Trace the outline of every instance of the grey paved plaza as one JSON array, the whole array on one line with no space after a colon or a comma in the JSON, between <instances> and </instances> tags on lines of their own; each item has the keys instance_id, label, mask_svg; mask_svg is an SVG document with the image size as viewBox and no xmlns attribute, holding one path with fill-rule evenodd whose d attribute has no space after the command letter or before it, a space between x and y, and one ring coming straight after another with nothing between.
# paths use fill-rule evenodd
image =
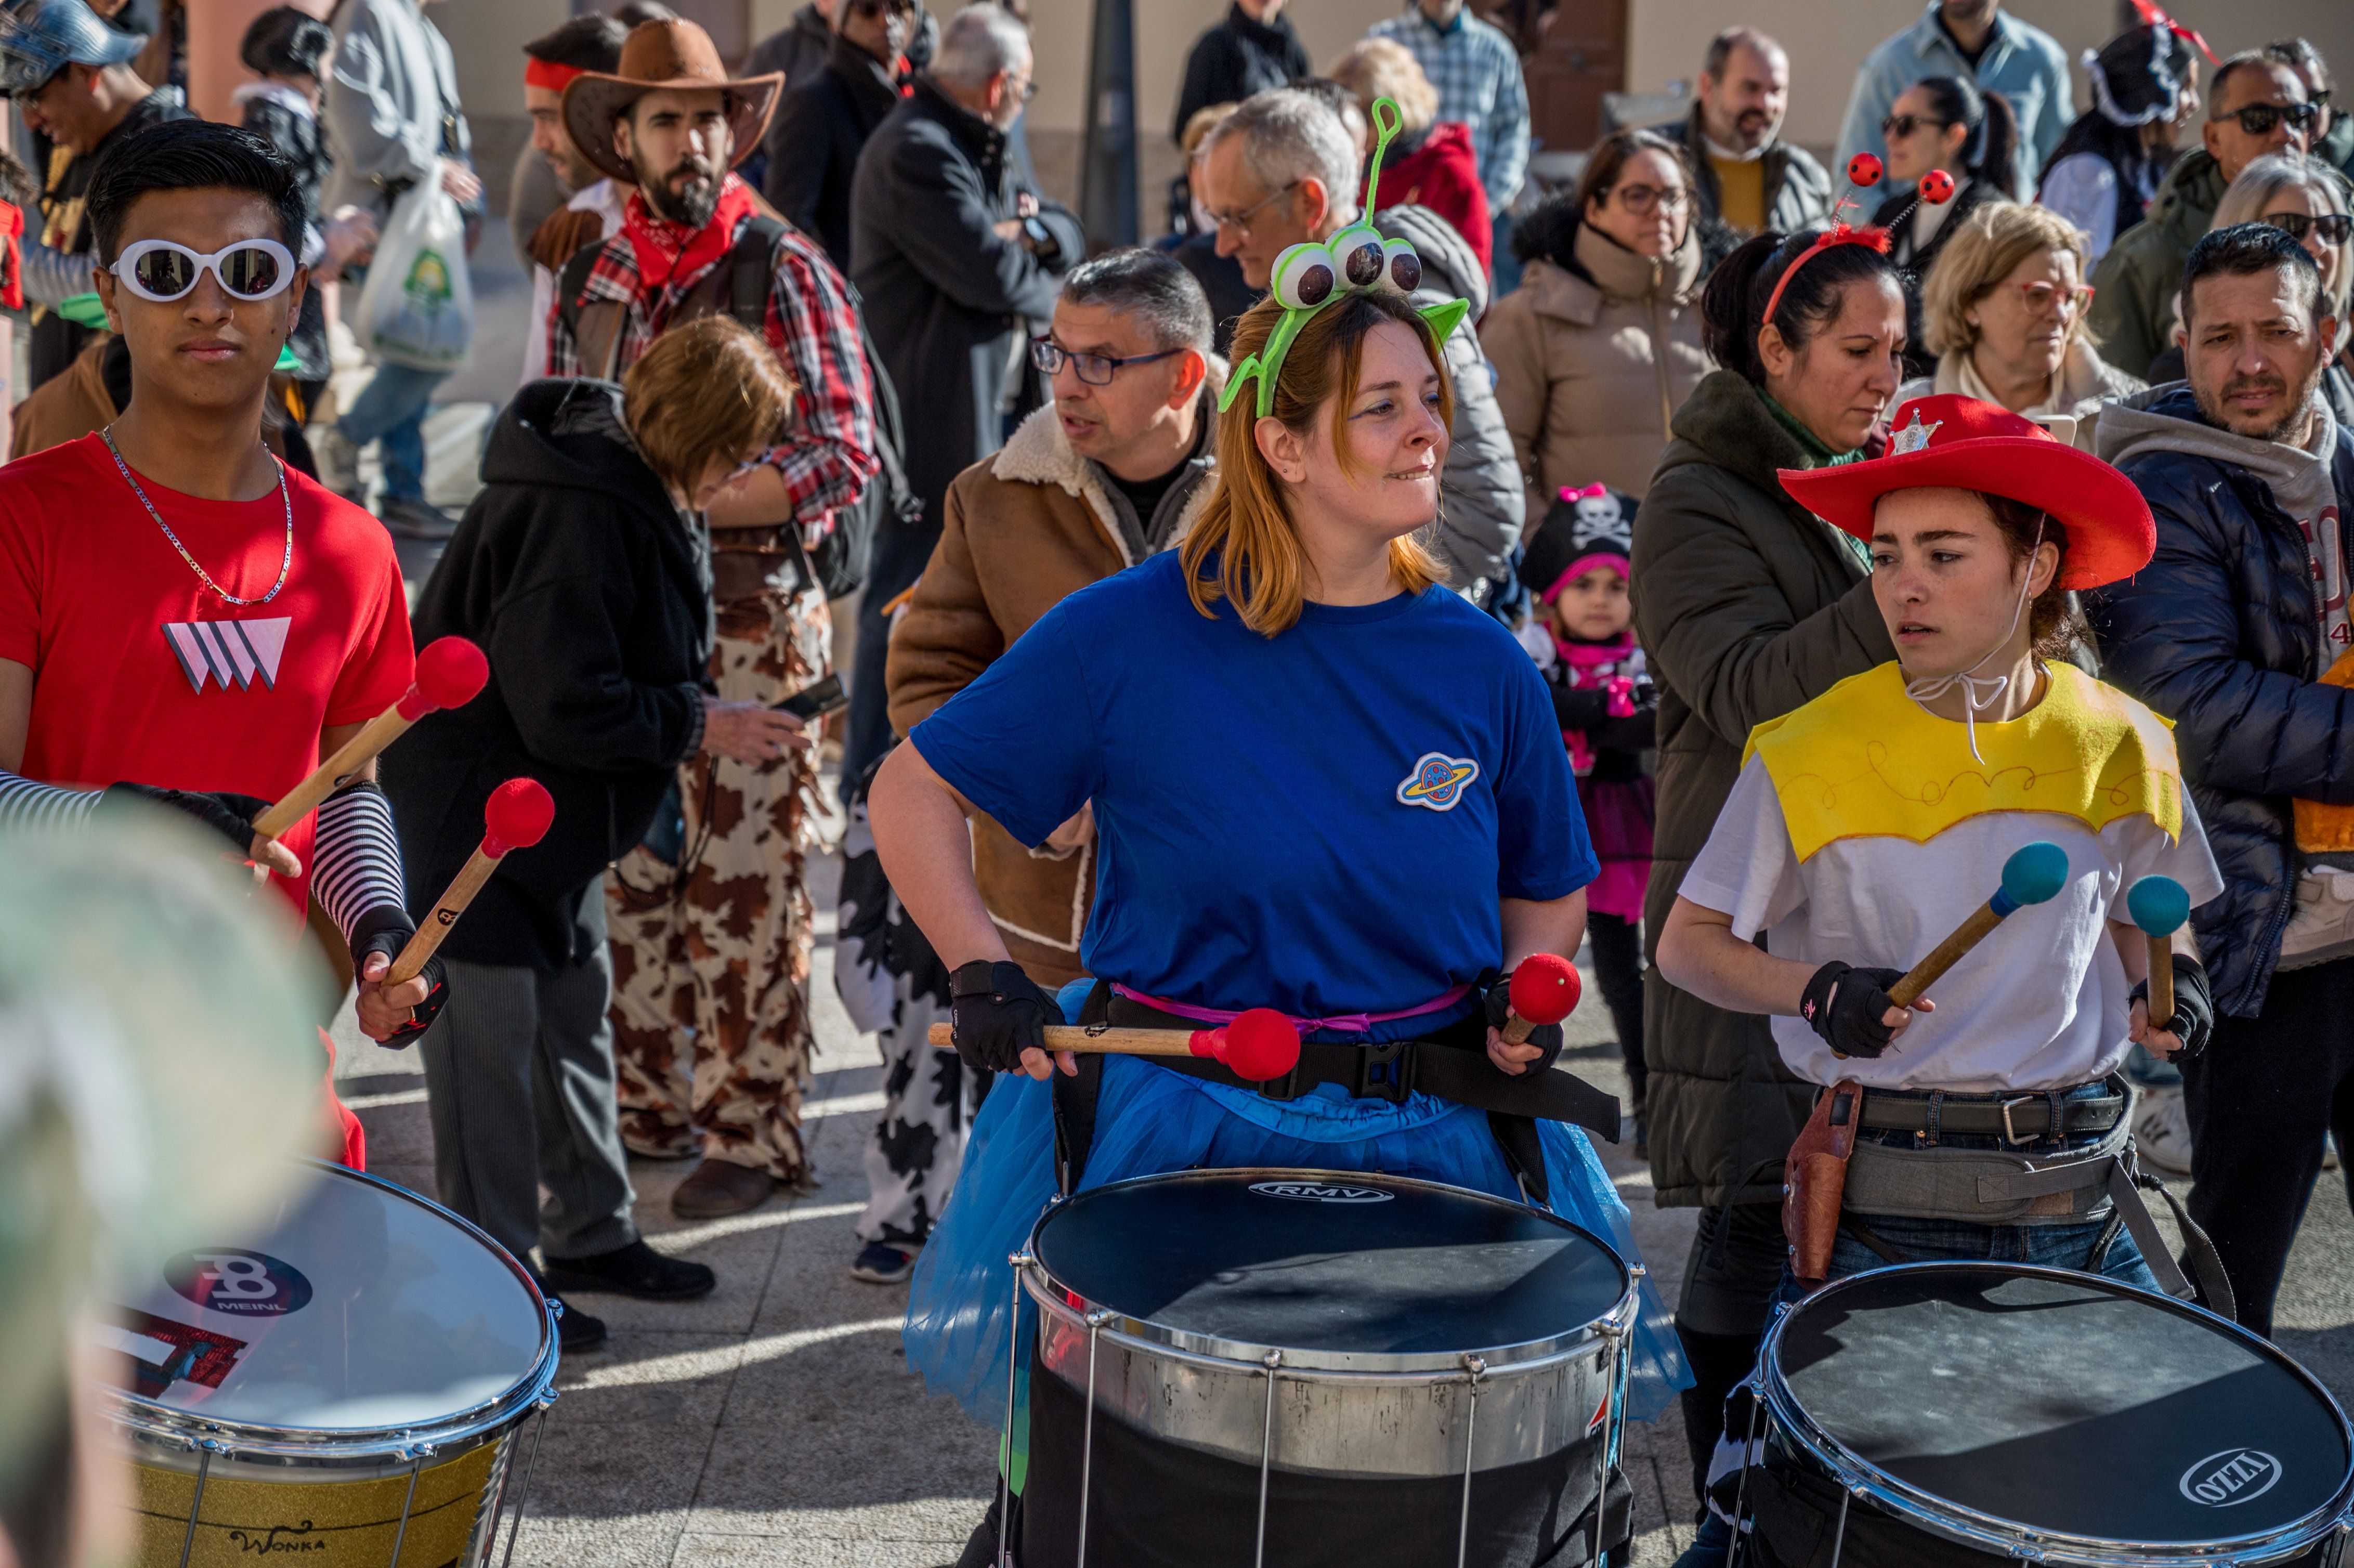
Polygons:
<instances>
[{"instance_id":1,"label":"grey paved plaza","mask_svg":"<svg viewBox=\"0 0 2354 1568\"><path fill-rule=\"evenodd\" d=\"M853 1224L865 1197L860 1150L882 1100L874 1038L854 1033L832 991L832 863L815 860L820 945L812 980L820 1044L804 1123L822 1188L718 1223L683 1224L670 1214L668 1196L688 1167L643 1160L633 1164L640 1224L659 1249L712 1266L720 1281L713 1297L681 1307L588 1296L580 1303L611 1325L607 1347L566 1363L514 1560L533 1568L931 1568L952 1562L986 1507L992 1482L990 1438L945 1398L928 1398L906 1365L898 1333L907 1291L852 1281ZM2316 1192L2281 1304L2279 1340L2354 1405L2354 1224L2335 1173ZM429 1195L432 1190L422 1078L413 1054L387 1053L353 1035L345 1014L342 1085L368 1127L373 1170ZM1674 1414L1628 1432L1629 1466L1638 1497L1637 1564L1667 1564L1691 1538L1690 1500L1681 1422ZM1671 1299L1680 1280L1694 1213L1652 1207L1648 1174L1617 1150L1605 1153L1630 1205L1646 1260ZM1572 1018L1571 1065L1616 1093L1625 1088L1605 1010L1592 1004Z\"/></svg>"}]
</instances>

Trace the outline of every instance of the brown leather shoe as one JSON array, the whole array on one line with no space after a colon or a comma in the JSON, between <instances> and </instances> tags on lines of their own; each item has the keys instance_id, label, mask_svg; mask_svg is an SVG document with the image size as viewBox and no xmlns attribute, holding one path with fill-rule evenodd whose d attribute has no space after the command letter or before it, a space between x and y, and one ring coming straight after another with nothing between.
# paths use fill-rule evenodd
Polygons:
<instances>
[{"instance_id":1,"label":"brown leather shoe","mask_svg":"<svg viewBox=\"0 0 2354 1568\"><path fill-rule=\"evenodd\" d=\"M701 1219L727 1216L756 1209L769 1198L778 1184L767 1172L714 1158L707 1158L676 1188L672 1202L673 1213L680 1218Z\"/></svg>"}]
</instances>

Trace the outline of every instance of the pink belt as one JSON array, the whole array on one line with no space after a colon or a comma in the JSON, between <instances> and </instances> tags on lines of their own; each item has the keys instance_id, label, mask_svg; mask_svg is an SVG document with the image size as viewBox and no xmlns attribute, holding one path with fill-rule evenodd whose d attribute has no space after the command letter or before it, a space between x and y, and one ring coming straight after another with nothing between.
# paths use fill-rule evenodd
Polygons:
<instances>
[{"instance_id":1,"label":"pink belt","mask_svg":"<svg viewBox=\"0 0 2354 1568\"><path fill-rule=\"evenodd\" d=\"M1471 986L1461 983L1426 1002L1404 1010L1370 1013L1355 1013L1318 1018L1302 1018L1283 1014L1301 1035L1322 1031L1366 1034L1374 1024L1426 1015L1447 1009L1470 993ZM1210 1024L1226 1024L1240 1016L1241 1012L1193 1006L1159 999L1113 981L1111 990L1121 997L1168 1014Z\"/></svg>"}]
</instances>

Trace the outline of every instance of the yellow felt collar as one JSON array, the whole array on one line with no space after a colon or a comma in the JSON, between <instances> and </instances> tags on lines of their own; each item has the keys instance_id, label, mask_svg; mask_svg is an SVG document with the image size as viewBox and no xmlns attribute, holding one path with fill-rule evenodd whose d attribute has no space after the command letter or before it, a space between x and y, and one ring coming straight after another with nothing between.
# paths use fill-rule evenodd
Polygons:
<instances>
[{"instance_id":1,"label":"yellow felt collar","mask_svg":"<svg viewBox=\"0 0 2354 1568\"><path fill-rule=\"evenodd\" d=\"M1762 758L1779 798L1797 854L1802 863L1825 844L1850 836L1895 836L1924 842L1966 818L1993 811L2038 811L2077 817L2094 832L2125 816L2146 815L2176 839L2181 828L2181 781L2171 726L2140 704L2065 663L2047 664L2048 690L2041 703L2018 720L1975 726L1982 763L1972 755L1966 726L1930 715L1905 694L1900 664L1891 662L1841 682L1813 702L1753 729L1745 755Z\"/></svg>"}]
</instances>

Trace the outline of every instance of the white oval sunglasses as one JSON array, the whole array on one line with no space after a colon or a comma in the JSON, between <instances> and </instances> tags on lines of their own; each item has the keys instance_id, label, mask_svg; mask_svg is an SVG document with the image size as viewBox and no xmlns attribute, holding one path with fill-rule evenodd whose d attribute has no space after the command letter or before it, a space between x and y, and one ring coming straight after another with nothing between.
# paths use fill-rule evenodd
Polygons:
<instances>
[{"instance_id":1,"label":"white oval sunglasses","mask_svg":"<svg viewBox=\"0 0 2354 1568\"><path fill-rule=\"evenodd\" d=\"M211 270L224 290L239 300L254 302L270 298L289 286L297 263L285 246L272 239L253 239L236 243L207 256L170 240L148 239L135 242L124 249L110 270L134 294L152 302L172 302L191 293L205 270Z\"/></svg>"}]
</instances>

